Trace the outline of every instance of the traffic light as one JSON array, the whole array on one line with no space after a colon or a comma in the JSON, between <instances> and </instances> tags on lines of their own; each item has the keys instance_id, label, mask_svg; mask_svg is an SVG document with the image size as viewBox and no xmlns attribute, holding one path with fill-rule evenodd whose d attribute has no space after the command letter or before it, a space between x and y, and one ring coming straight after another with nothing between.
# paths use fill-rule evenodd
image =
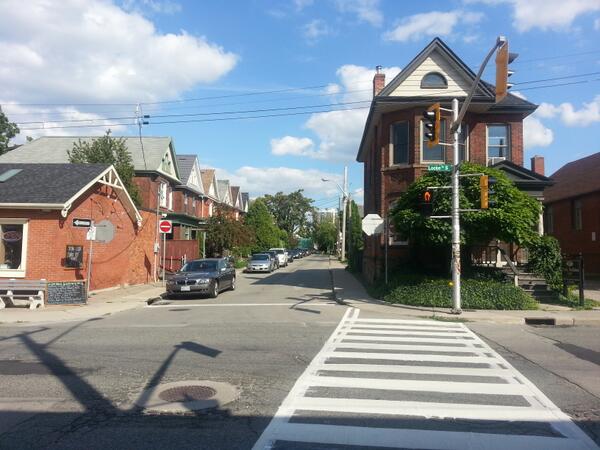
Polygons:
<instances>
[{"instance_id":1,"label":"traffic light","mask_svg":"<svg viewBox=\"0 0 600 450\"><path fill-rule=\"evenodd\" d=\"M508 82L508 78L515 73L507 67L508 65L514 61L518 57L518 53L510 53L509 50L508 41L505 39L497 51L496 58L496 102L499 102L506 97L508 91L513 85Z\"/></svg>"},{"instance_id":2,"label":"traffic light","mask_svg":"<svg viewBox=\"0 0 600 450\"><path fill-rule=\"evenodd\" d=\"M422 215L427 216L431 216L433 212L433 192L430 190L425 190L422 195L421 200L421 211Z\"/></svg>"},{"instance_id":3,"label":"traffic light","mask_svg":"<svg viewBox=\"0 0 600 450\"><path fill-rule=\"evenodd\" d=\"M491 198L495 193L494 186L496 183L496 178L491 176L485 175L480 176L480 205L481 209L487 209L495 205L495 199Z\"/></svg>"},{"instance_id":4,"label":"traffic light","mask_svg":"<svg viewBox=\"0 0 600 450\"><path fill-rule=\"evenodd\" d=\"M428 142L428 147L431 148L439 144L440 134L440 103L436 103L431 106L422 114L425 119L424 125L425 127L425 136Z\"/></svg>"}]
</instances>

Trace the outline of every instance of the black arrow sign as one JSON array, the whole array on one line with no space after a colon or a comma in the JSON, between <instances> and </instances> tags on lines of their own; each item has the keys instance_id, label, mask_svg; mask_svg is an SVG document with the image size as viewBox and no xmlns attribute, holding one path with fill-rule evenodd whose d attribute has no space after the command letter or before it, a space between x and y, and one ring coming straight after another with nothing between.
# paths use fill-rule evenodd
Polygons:
<instances>
[{"instance_id":1,"label":"black arrow sign","mask_svg":"<svg viewBox=\"0 0 600 450\"><path fill-rule=\"evenodd\" d=\"M82 219L76 218L74 219L73 220L73 226L78 227L90 227L92 223L92 220L90 219Z\"/></svg>"}]
</instances>

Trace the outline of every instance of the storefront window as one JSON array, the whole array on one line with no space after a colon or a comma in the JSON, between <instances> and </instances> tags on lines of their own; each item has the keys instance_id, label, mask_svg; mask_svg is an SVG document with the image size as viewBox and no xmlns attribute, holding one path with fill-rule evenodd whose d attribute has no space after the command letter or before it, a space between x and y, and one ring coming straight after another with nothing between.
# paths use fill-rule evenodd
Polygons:
<instances>
[{"instance_id":1,"label":"storefront window","mask_svg":"<svg viewBox=\"0 0 600 450\"><path fill-rule=\"evenodd\" d=\"M19 270L23 269L22 264L22 260L24 249L24 224L10 224L4 223L0 225L0 270Z\"/></svg>"}]
</instances>

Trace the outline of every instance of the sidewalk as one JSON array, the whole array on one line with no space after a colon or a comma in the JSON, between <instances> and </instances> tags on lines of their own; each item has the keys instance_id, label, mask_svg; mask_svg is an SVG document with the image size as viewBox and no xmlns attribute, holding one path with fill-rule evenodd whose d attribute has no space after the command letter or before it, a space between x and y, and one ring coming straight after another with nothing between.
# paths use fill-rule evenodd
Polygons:
<instances>
[{"instance_id":1,"label":"sidewalk","mask_svg":"<svg viewBox=\"0 0 600 450\"><path fill-rule=\"evenodd\" d=\"M32 325L36 324L58 322L90 319L145 306L148 299L158 296L165 291L160 283L131 286L92 293L86 305L47 305L43 308L32 310L27 308L11 307L0 310L0 324L21 324Z\"/></svg>"},{"instance_id":2,"label":"sidewalk","mask_svg":"<svg viewBox=\"0 0 600 450\"><path fill-rule=\"evenodd\" d=\"M394 316L410 318L423 318L435 316L441 319L459 319L469 321L516 324L525 324L525 318L540 319L554 319L556 325L600 325L600 310L573 311L559 306L547 305L548 310L522 311L476 310L463 311L462 315L455 315L447 308L421 307L387 303L370 297L361 282L353 275L345 270L345 266L338 261L331 259L330 266L336 299L361 310L389 314Z\"/></svg>"}]
</instances>

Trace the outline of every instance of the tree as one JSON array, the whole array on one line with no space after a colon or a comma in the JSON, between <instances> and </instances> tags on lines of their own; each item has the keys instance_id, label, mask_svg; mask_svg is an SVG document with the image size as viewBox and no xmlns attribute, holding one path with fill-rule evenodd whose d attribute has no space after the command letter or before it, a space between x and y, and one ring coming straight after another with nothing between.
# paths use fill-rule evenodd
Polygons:
<instances>
[{"instance_id":1,"label":"tree","mask_svg":"<svg viewBox=\"0 0 600 450\"><path fill-rule=\"evenodd\" d=\"M208 219L206 239L206 245L207 255L213 256L222 255L229 251L236 256L246 256L250 251L255 239L253 230L248 227L243 223L232 218L225 213L220 208L216 208L214 215Z\"/></svg>"},{"instance_id":2,"label":"tree","mask_svg":"<svg viewBox=\"0 0 600 450\"><path fill-rule=\"evenodd\" d=\"M486 244L494 239L524 245L534 242L537 237L537 224L541 208L538 201L518 189L501 170L464 162L461 166L461 174L485 174L496 178L495 192L492 197L496 202L495 206L486 210L461 213L461 242L467 245ZM449 220L428 218L419 213L423 194L430 186L450 186L450 175L446 173L430 173L425 174L409 186L408 190L402 195L391 213L395 230L405 236L414 244L421 246L449 246L451 242L451 225ZM461 177L460 208L465 209L480 209L480 197L479 176ZM449 215L451 208L451 193L449 189L433 190L433 215Z\"/></svg>"},{"instance_id":3,"label":"tree","mask_svg":"<svg viewBox=\"0 0 600 450\"><path fill-rule=\"evenodd\" d=\"M348 214L347 233L347 238L348 260L349 268L354 271L360 270L361 261L361 256L363 248L362 223L358 206L354 201L350 202L350 209L351 213Z\"/></svg>"},{"instance_id":4,"label":"tree","mask_svg":"<svg viewBox=\"0 0 600 450\"><path fill-rule=\"evenodd\" d=\"M308 198L303 195L303 190L301 189L289 194L284 194L280 191L274 195L264 195L264 201L267 207L275 219L278 228L285 231L288 236L288 241L292 241L296 235L301 235L309 236L311 233L312 222L309 218L314 215L314 209L312 205L313 200Z\"/></svg>"},{"instance_id":5,"label":"tree","mask_svg":"<svg viewBox=\"0 0 600 450\"><path fill-rule=\"evenodd\" d=\"M337 237L337 232L335 224L327 220L323 220L318 222L315 226L314 237L315 242L319 250L324 251L331 253L335 248Z\"/></svg>"},{"instance_id":6,"label":"tree","mask_svg":"<svg viewBox=\"0 0 600 450\"><path fill-rule=\"evenodd\" d=\"M90 142L79 139L74 145L72 150L68 151L68 155L70 163L105 163L113 165L135 204L140 205L139 191L133 180L135 173L132 157L126 146L126 142L124 138L114 138L110 136L111 132L109 129L105 135Z\"/></svg>"},{"instance_id":7,"label":"tree","mask_svg":"<svg viewBox=\"0 0 600 450\"><path fill-rule=\"evenodd\" d=\"M255 240L251 251L263 251L280 245L281 230L275 225L275 221L264 202L260 197L251 203L244 221L245 225L252 230L255 236Z\"/></svg>"},{"instance_id":8,"label":"tree","mask_svg":"<svg viewBox=\"0 0 600 450\"><path fill-rule=\"evenodd\" d=\"M10 122L6 115L2 111L0 107L0 155L6 153L9 149L9 141L17 135L20 131L18 127L15 123Z\"/></svg>"}]
</instances>

